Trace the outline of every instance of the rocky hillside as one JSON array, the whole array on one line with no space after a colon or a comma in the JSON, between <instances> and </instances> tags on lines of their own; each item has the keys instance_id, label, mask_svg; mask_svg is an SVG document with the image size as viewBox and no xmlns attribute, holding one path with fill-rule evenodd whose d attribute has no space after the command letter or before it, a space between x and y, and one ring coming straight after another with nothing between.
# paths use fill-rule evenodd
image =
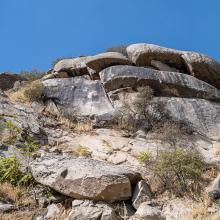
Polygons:
<instances>
[{"instance_id":1,"label":"rocky hillside","mask_svg":"<svg viewBox=\"0 0 220 220\"><path fill-rule=\"evenodd\" d=\"M180 51L149 44L133 44L126 47L111 48L107 52L93 56L59 60L48 74L37 80L18 83L21 79L16 80L4 75L0 75L0 86L2 90L0 96L0 219L33 219L40 220L47 219L88 220L119 220L123 219L136 220L162 220L220 219L220 180L219 174L220 150L220 63L207 56L194 52Z\"/></svg>"}]
</instances>

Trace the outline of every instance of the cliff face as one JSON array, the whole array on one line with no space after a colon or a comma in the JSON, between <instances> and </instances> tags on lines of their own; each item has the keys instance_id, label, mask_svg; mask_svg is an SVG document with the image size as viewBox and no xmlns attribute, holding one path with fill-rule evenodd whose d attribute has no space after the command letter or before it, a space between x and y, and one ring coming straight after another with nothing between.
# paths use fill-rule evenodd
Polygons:
<instances>
[{"instance_id":1,"label":"cliff face","mask_svg":"<svg viewBox=\"0 0 220 220\"><path fill-rule=\"evenodd\" d=\"M31 171L36 181L45 186L49 187L73 200L73 207L68 219L122 219L123 215L127 215L127 219L192 219L193 212L191 204L195 204L195 200L171 199L165 192L170 192L170 187L164 185L159 181L163 190L154 187L155 173L156 164L164 153L173 153L174 158L177 154L180 159L177 163L180 167L187 156L197 154L206 165L202 172L206 175L208 167L213 166L216 171L220 160L219 154L220 135L220 64L209 57L195 52L180 51L149 44L134 44L124 48L116 48L111 51L93 56L70 59L63 59L56 64L51 72L36 82L38 86L33 89L28 83L0 94L0 122L2 123L0 155L7 158L15 154L26 169ZM26 146L29 135L39 143L38 158L32 157L28 159L19 150ZM181 195L193 188L194 178L184 183L169 173L170 183L179 189L177 183L181 184ZM20 79L2 73L0 77L0 89L5 90L11 88L15 81ZM32 91L35 96L40 94L41 100L35 101L30 98L28 104L9 100L25 90L24 94L29 97ZM10 120L17 129L18 136L13 143L3 141L5 136L11 136L11 130L6 126ZM216 184L208 189L210 197L216 201L220 198L220 188ZM43 218L53 209L53 214L64 220L58 207L49 207ZM207 181L198 178L203 191L214 176ZM193 161L192 170L198 169L199 158L198 161ZM191 157L182 167L191 166ZM114 208L116 202L120 207L124 204L123 210ZM186 179L193 174L186 169L188 173ZM163 168L170 163L166 161ZM171 169L176 166L176 160Z\"/></svg>"}]
</instances>

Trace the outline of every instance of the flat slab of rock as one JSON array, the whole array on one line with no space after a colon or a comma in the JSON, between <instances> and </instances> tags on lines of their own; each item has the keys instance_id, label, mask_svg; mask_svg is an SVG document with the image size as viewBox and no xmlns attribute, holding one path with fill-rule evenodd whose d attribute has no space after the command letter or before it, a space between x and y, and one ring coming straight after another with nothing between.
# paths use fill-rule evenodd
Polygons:
<instances>
[{"instance_id":1,"label":"flat slab of rock","mask_svg":"<svg viewBox=\"0 0 220 220\"><path fill-rule=\"evenodd\" d=\"M205 55L199 53L193 52L181 51L163 47L157 45L141 43L139 44L133 44L127 47L127 53L130 60L138 66L150 66L153 60L159 61L172 67L176 68L182 72L187 72L195 77L204 81L220 89L220 63L209 57Z\"/></svg>"},{"instance_id":2,"label":"flat slab of rock","mask_svg":"<svg viewBox=\"0 0 220 220\"><path fill-rule=\"evenodd\" d=\"M48 186L65 195L75 198L80 199L84 199L101 200L113 202L119 200L125 200L131 197L131 185L136 183L140 179L140 175L137 173L128 169L106 163L88 158L77 158L61 156L46 156L36 160L32 162L31 167L32 172L35 179L42 184Z\"/></svg>"},{"instance_id":3,"label":"flat slab of rock","mask_svg":"<svg viewBox=\"0 0 220 220\"><path fill-rule=\"evenodd\" d=\"M220 99L220 91L214 87L192 76L180 73L164 71L159 71L141 67L126 66L120 65L122 66L115 66L107 68L100 72L100 78L103 83L105 88L108 92L122 88L130 87L135 88L148 85L152 87L155 91L155 95L185 97L189 98L191 97L209 99L219 101Z\"/></svg>"},{"instance_id":4,"label":"flat slab of rock","mask_svg":"<svg viewBox=\"0 0 220 220\"><path fill-rule=\"evenodd\" d=\"M114 110L102 86L101 82L97 81L88 80L83 77L73 77L75 78L57 79L50 79L43 81L45 88L45 98L53 100L55 104L62 106L67 110L71 112L76 114L87 115L99 115L103 114L108 113Z\"/></svg>"},{"instance_id":5,"label":"flat slab of rock","mask_svg":"<svg viewBox=\"0 0 220 220\"><path fill-rule=\"evenodd\" d=\"M107 53L102 53L89 58L86 63L88 67L95 71L97 73L106 68L111 66L120 65L132 65L132 64L125 56L120 53L116 52L105 52Z\"/></svg>"}]
</instances>

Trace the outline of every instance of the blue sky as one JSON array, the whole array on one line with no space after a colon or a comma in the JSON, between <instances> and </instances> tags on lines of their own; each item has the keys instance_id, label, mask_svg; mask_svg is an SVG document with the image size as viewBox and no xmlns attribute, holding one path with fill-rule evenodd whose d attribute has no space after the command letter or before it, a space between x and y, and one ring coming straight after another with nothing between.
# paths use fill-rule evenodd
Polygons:
<instances>
[{"instance_id":1,"label":"blue sky","mask_svg":"<svg viewBox=\"0 0 220 220\"><path fill-rule=\"evenodd\" d=\"M31 70L35 68L43 71L49 69L52 61L59 57L69 57L83 55L91 55L104 51L107 47L139 42L144 42L156 44L177 49L198 51L209 55L220 61L220 0L101 0L0 0L0 72L7 71L18 72L22 70Z\"/></svg>"}]
</instances>

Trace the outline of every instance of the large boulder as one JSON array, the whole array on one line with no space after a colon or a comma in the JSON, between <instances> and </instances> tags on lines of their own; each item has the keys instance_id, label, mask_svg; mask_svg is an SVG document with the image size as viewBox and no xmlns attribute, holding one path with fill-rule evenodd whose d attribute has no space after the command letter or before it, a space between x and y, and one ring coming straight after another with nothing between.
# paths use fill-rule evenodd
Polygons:
<instances>
[{"instance_id":1,"label":"large boulder","mask_svg":"<svg viewBox=\"0 0 220 220\"><path fill-rule=\"evenodd\" d=\"M133 44L127 47L127 53L130 60L138 66L151 66L151 62L154 60L163 62L164 63L174 67L178 69L183 70L185 69L183 60L181 57L181 52L176 50L163 47L156 45L150 44L141 43L137 44Z\"/></svg>"},{"instance_id":2,"label":"large boulder","mask_svg":"<svg viewBox=\"0 0 220 220\"><path fill-rule=\"evenodd\" d=\"M140 43L142 44L133 44L127 47L127 52L130 60L138 66L154 66L151 61L159 61L170 66L175 68L181 72L187 72L192 75L220 89L220 64L213 59L205 55L199 53L193 52L181 51L167 48L151 44ZM161 64L160 67L165 68ZM165 71L166 69L160 69Z\"/></svg>"},{"instance_id":3,"label":"large boulder","mask_svg":"<svg viewBox=\"0 0 220 220\"><path fill-rule=\"evenodd\" d=\"M125 200L131 197L131 185L136 183L140 178L139 174L124 167L123 168L118 166L95 160L88 158L77 158L66 156L46 156L36 160L32 162L31 167L32 172L35 179L42 184L50 187L63 194L74 198L81 199L86 199L110 201L111 202L119 200Z\"/></svg>"},{"instance_id":4,"label":"large boulder","mask_svg":"<svg viewBox=\"0 0 220 220\"><path fill-rule=\"evenodd\" d=\"M113 107L109 101L103 88L101 82L89 80L85 78L81 77L73 77L75 78L57 79L50 79L43 81L45 88L45 99L53 99L54 103L65 108L67 110L68 108L71 114L92 115L99 115L107 113L113 111Z\"/></svg>"},{"instance_id":5,"label":"large boulder","mask_svg":"<svg viewBox=\"0 0 220 220\"><path fill-rule=\"evenodd\" d=\"M111 66L120 65L132 65L132 64L125 56L120 53L116 52L104 52L106 53L102 53L89 58L86 63L89 68L95 71L96 75L95 74L94 78L98 78L98 72L99 72L104 69Z\"/></svg>"},{"instance_id":6,"label":"large boulder","mask_svg":"<svg viewBox=\"0 0 220 220\"><path fill-rule=\"evenodd\" d=\"M63 59L57 62L54 67L52 73L58 78L65 78L67 77L63 77L61 76L65 76L65 74L71 76L80 76L86 74L88 75L88 71L87 69L86 62L88 59L88 57L80 57L76 58L68 59Z\"/></svg>"},{"instance_id":7,"label":"large boulder","mask_svg":"<svg viewBox=\"0 0 220 220\"><path fill-rule=\"evenodd\" d=\"M15 83L15 82L24 80L23 78L16 74L7 73L3 73L1 74L0 75L0 89L4 91L9 89L13 88L13 87Z\"/></svg>"},{"instance_id":8,"label":"large boulder","mask_svg":"<svg viewBox=\"0 0 220 220\"><path fill-rule=\"evenodd\" d=\"M220 99L220 91L214 87L192 76L176 72L160 71L142 67L127 66L128 65L123 65L119 66L115 66L107 68L100 72L100 78L103 83L105 88L108 92L122 88L130 87L135 88L139 86L144 86L148 85L152 87L155 91L155 95L168 96L174 96L191 98L193 97L197 98L201 98L219 101Z\"/></svg>"}]
</instances>

